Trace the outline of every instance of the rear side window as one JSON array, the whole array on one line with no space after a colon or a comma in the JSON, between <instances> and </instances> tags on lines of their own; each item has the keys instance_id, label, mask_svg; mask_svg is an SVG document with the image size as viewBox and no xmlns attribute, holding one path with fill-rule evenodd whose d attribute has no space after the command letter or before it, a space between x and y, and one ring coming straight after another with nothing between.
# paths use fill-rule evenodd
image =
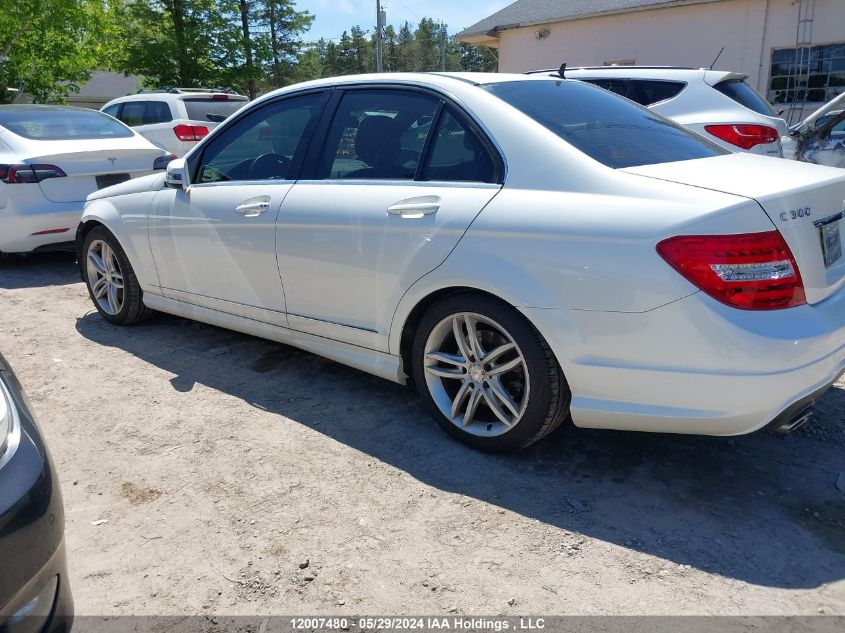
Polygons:
<instances>
[{"instance_id":1,"label":"rear side window","mask_svg":"<svg viewBox=\"0 0 845 633\"><path fill-rule=\"evenodd\" d=\"M629 89L628 98L644 106L649 106L672 98L678 95L686 86L684 82L653 80L639 80L631 79L629 82Z\"/></svg>"},{"instance_id":2,"label":"rear side window","mask_svg":"<svg viewBox=\"0 0 845 633\"><path fill-rule=\"evenodd\" d=\"M135 134L124 125L98 111L76 108L24 107L9 106L0 108L0 125L16 135L29 139L42 140L123 138L131 137Z\"/></svg>"},{"instance_id":3,"label":"rear side window","mask_svg":"<svg viewBox=\"0 0 845 633\"><path fill-rule=\"evenodd\" d=\"M168 122L172 120L172 118L168 104L163 102L155 101L128 101L124 103L119 118L125 123L130 126L147 125Z\"/></svg>"},{"instance_id":4,"label":"rear side window","mask_svg":"<svg viewBox=\"0 0 845 633\"><path fill-rule=\"evenodd\" d=\"M720 82L714 86L715 89L741 105L753 111L766 116L774 116L775 114L767 101L742 80L736 79Z\"/></svg>"},{"instance_id":5,"label":"rear side window","mask_svg":"<svg viewBox=\"0 0 845 633\"><path fill-rule=\"evenodd\" d=\"M588 156L612 168L617 168L705 158L724 154L728 152L655 113L593 86L578 81L531 81L494 83L483 88L535 120Z\"/></svg>"},{"instance_id":6,"label":"rear side window","mask_svg":"<svg viewBox=\"0 0 845 633\"><path fill-rule=\"evenodd\" d=\"M494 163L488 151L475 133L469 129L447 109L441 117L433 143L428 163L423 171L422 180L495 183L496 179Z\"/></svg>"},{"instance_id":7,"label":"rear side window","mask_svg":"<svg viewBox=\"0 0 845 633\"><path fill-rule=\"evenodd\" d=\"M221 122L241 108L247 103L247 99L234 99L218 100L207 98L189 98L183 99L187 114L188 120L200 121Z\"/></svg>"},{"instance_id":8,"label":"rear side window","mask_svg":"<svg viewBox=\"0 0 845 633\"><path fill-rule=\"evenodd\" d=\"M428 95L409 91L375 89L352 91L345 94L332 121L319 161L318 174L319 179L394 179L413 180L439 101Z\"/></svg>"}]
</instances>

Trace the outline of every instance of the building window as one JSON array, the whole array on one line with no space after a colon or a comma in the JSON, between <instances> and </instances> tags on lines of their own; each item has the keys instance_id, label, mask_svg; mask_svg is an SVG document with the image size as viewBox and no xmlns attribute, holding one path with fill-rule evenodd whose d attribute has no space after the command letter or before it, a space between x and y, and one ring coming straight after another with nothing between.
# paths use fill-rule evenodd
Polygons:
<instances>
[{"instance_id":1,"label":"building window","mask_svg":"<svg viewBox=\"0 0 845 633\"><path fill-rule=\"evenodd\" d=\"M636 59L621 59L623 60L607 61L603 62L603 66L632 66L636 64Z\"/></svg>"},{"instance_id":2,"label":"building window","mask_svg":"<svg viewBox=\"0 0 845 633\"><path fill-rule=\"evenodd\" d=\"M845 91L845 43L837 43L810 47L773 49L772 56L768 100L774 104L788 104L793 102L824 103Z\"/></svg>"}]
</instances>

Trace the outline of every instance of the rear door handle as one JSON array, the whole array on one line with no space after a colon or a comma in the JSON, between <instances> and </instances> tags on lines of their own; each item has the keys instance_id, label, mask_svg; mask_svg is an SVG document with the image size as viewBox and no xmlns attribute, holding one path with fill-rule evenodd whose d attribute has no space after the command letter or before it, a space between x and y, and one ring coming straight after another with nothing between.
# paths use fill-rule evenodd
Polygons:
<instances>
[{"instance_id":1,"label":"rear door handle","mask_svg":"<svg viewBox=\"0 0 845 633\"><path fill-rule=\"evenodd\" d=\"M270 196L265 195L248 199L239 204L235 209L237 213L246 217L255 217L267 211L270 205Z\"/></svg>"},{"instance_id":2,"label":"rear door handle","mask_svg":"<svg viewBox=\"0 0 845 633\"><path fill-rule=\"evenodd\" d=\"M436 196L423 196L399 201L389 207L386 211L390 214L399 216L408 219L416 219L436 213L439 209L440 205L440 198Z\"/></svg>"}]
</instances>

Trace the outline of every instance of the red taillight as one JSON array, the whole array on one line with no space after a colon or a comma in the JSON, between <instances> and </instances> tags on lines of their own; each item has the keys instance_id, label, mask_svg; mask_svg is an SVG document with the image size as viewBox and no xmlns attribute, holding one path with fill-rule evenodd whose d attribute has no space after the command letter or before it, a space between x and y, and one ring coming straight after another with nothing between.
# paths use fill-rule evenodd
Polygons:
<instances>
[{"instance_id":1,"label":"red taillight","mask_svg":"<svg viewBox=\"0 0 845 633\"><path fill-rule=\"evenodd\" d=\"M229 98L227 94L216 94L212 95L212 101L227 101Z\"/></svg>"},{"instance_id":2,"label":"red taillight","mask_svg":"<svg viewBox=\"0 0 845 633\"><path fill-rule=\"evenodd\" d=\"M767 310L793 307L806 303L803 284L796 261L779 231L768 232L731 235L678 236L661 241L657 246L658 253L684 277L712 297L732 307L750 310Z\"/></svg>"},{"instance_id":3,"label":"red taillight","mask_svg":"<svg viewBox=\"0 0 845 633\"><path fill-rule=\"evenodd\" d=\"M180 141L198 141L208 135L209 131L207 127L203 126L198 126L183 124L179 124L174 127L173 130L175 134Z\"/></svg>"},{"instance_id":4,"label":"red taillight","mask_svg":"<svg viewBox=\"0 0 845 633\"><path fill-rule=\"evenodd\" d=\"M774 128L762 125L742 124L733 125L728 123L727 125L709 125L705 126L705 130L709 133L731 144L747 150L757 145L762 144L772 143L778 140L779 136L778 131Z\"/></svg>"},{"instance_id":5,"label":"red taillight","mask_svg":"<svg viewBox=\"0 0 845 633\"><path fill-rule=\"evenodd\" d=\"M0 180L9 184L17 184L38 183L49 178L66 177L66 174L58 167L53 165L39 164L17 164L13 165L0 165Z\"/></svg>"}]
</instances>

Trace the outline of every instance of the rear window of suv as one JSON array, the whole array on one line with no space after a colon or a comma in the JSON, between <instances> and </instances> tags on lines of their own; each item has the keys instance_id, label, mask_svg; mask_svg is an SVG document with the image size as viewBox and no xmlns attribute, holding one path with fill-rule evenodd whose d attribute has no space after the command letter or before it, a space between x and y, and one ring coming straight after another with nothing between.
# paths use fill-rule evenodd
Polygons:
<instances>
[{"instance_id":1,"label":"rear window of suv","mask_svg":"<svg viewBox=\"0 0 845 633\"><path fill-rule=\"evenodd\" d=\"M25 107L7 106L0 108L0 125L18 136L35 140L55 140L121 138L131 137L135 134L124 125L97 111L78 108L56 107Z\"/></svg>"},{"instance_id":2,"label":"rear window of suv","mask_svg":"<svg viewBox=\"0 0 845 633\"><path fill-rule=\"evenodd\" d=\"M241 108L247 103L247 99L235 99L217 100L210 98L187 98L183 100L187 113L187 118L191 120L200 121L205 121L220 122Z\"/></svg>"},{"instance_id":3,"label":"rear window of suv","mask_svg":"<svg viewBox=\"0 0 845 633\"><path fill-rule=\"evenodd\" d=\"M686 130L679 125L655 113L593 86L575 81L536 81L532 80L489 84L483 88L535 120L588 156L612 168L618 168L705 158L729 153L710 142Z\"/></svg>"},{"instance_id":4,"label":"rear window of suv","mask_svg":"<svg viewBox=\"0 0 845 633\"><path fill-rule=\"evenodd\" d=\"M738 79L733 79L720 82L714 86L715 89L741 105L759 114L767 116L774 116L775 114L772 108L768 102L742 80Z\"/></svg>"}]
</instances>

